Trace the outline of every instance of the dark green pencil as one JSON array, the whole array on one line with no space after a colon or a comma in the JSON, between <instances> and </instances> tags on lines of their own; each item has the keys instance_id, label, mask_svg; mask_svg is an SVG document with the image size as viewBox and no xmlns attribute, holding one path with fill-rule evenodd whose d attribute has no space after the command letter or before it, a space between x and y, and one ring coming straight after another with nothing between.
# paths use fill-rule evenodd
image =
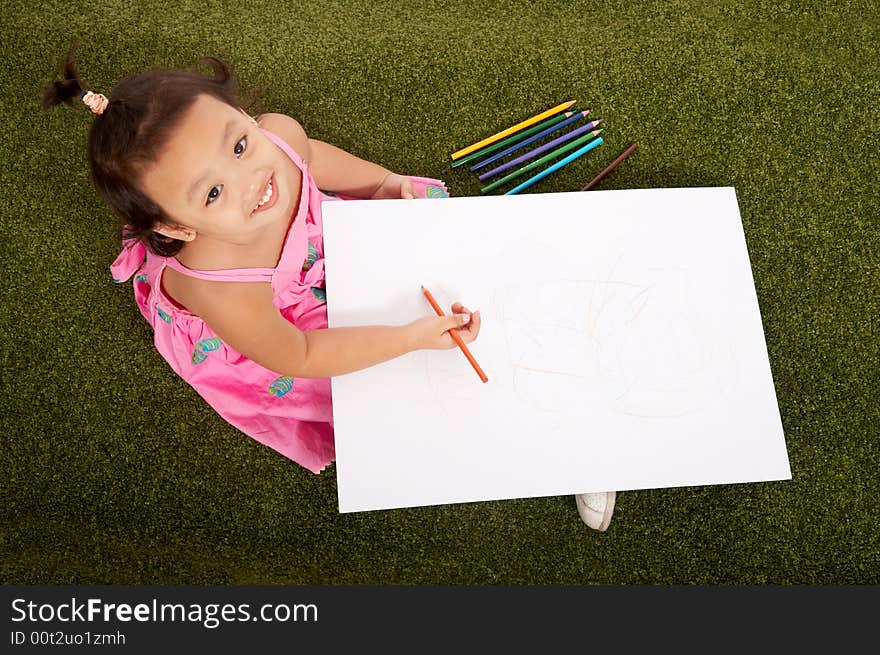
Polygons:
<instances>
[{"instance_id":1,"label":"dark green pencil","mask_svg":"<svg viewBox=\"0 0 880 655\"><path fill-rule=\"evenodd\" d=\"M456 167L465 164L469 163L475 160L530 136L545 128L549 127L574 115L574 112L565 112L565 113L549 119L533 127L509 137L497 143L486 147L452 163L452 167ZM584 115L589 113L588 109Z\"/></svg>"},{"instance_id":2,"label":"dark green pencil","mask_svg":"<svg viewBox=\"0 0 880 655\"><path fill-rule=\"evenodd\" d=\"M590 132L578 139L553 151L541 158L531 163L520 168L506 176L482 188L480 193L486 193L538 167L543 164L592 140L598 136L602 129L598 129Z\"/></svg>"}]
</instances>

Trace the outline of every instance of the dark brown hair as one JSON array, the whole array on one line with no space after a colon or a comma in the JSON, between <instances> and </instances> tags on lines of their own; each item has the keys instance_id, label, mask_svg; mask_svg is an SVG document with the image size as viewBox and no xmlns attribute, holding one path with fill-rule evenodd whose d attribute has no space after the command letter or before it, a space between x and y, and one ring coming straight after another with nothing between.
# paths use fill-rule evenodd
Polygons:
<instances>
[{"instance_id":1,"label":"dark brown hair","mask_svg":"<svg viewBox=\"0 0 880 655\"><path fill-rule=\"evenodd\" d=\"M209 78L192 69L152 69L125 77L106 96L110 102L102 114L95 115L88 137L88 155L93 183L98 192L124 222L132 226L124 237L143 240L150 251L161 256L173 256L182 248L184 241L166 237L153 231L152 227L158 222L173 223L170 217L138 188L137 183L147 164L155 162L159 153L199 94L207 94L237 109L250 107L266 87L260 87L242 103L238 100L238 83L232 68L216 57L208 56L199 58L198 63L209 63L215 74ZM44 111L63 102L80 111L88 109L81 99L89 89L79 79L73 53L79 43L74 43L69 49L63 63L63 77L44 89L41 104Z\"/></svg>"}]
</instances>

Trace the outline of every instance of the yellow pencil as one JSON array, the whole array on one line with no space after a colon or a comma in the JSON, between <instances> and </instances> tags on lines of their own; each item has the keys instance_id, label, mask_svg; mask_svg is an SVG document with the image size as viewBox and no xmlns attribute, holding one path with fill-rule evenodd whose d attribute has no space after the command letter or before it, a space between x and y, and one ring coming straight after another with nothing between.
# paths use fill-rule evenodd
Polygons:
<instances>
[{"instance_id":1,"label":"yellow pencil","mask_svg":"<svg viewBox=\"0 0 880 655\"><path fill-rule=\"evenodd\" d=\"M576 100L566 102L515 125L505 130L474 144L456 152L451 155L452 159L454 160L471 153L479 149L540 121L568 108L575 104Z\"/></svg>"}]
</instances>

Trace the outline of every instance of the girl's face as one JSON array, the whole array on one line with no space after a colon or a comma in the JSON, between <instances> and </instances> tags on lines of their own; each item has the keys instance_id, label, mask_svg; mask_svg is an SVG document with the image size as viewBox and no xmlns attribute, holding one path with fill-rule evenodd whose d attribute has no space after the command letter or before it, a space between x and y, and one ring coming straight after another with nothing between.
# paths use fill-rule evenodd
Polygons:
<instances>
[{"instance_id":1,"label":"girl's face","mask_svg":"<svg viewBox=\"0 0 880 655\"><path fill-rule=\"evenodd\" d=\"M292 213L290 190L296 182L292 165L285 153L266 137L246 113L203 93L185 115L179 128L160 153L159 159L145 170L140 180L144 193L161 207L175 223L154 225L154 230L169 237L189 241L199 237L240 245L252 244L268 230L288 221ZM271 178L273 195L261 209L254 211L266 193Z\"/></svg>"}]
</instances>

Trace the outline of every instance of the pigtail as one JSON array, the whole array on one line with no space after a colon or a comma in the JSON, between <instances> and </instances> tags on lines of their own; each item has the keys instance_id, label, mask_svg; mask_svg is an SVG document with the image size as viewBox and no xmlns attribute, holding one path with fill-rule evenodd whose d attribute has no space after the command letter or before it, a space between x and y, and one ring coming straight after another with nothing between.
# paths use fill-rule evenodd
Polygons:
<instances>
[{"instance_id":1,"label":"pigtail","mask_svg":"<svg viewBox=\"0 0 880 655\"><path fill-rule=\"evenodd\" d=\"M249 111L256 104L269 88L269 84L258 85L249 90L243 91L240 87L239 81L234 66L217 57L208 55L198 59L197 65L207 65L213 70L213 75L209 79L227 98L237 98L239 106Z\"/></svg>"},{"instance_id":2,"label":"pigtail","mask_svg":"<svg viewBox=\"0 0 880 655\"><path fill-rule=\"evenodd\" d=\"M45 88L41 101L41 106L45 110L64 102L79 111L83 111L83 103L73 101L80 101L87 91L79 76L74 58L74 51L78 45L78 41L69 48L63 63L63 79L54 81L51 85Z\"/></svg>"},{"instance_id":3,"label":"pigtail","mask_svg":"<svg viewBox=\"0 0 880 655\"><path fill-rule=\"evenodd\" d=\"M238 90L238 84L233 69L231 65L216 57L212 56L205 56L198 59L198 64L203 65L207 64L213 69L213 76L211 81L223 88L229 93L234 96Z\"/></svg>"}]
</instances>

